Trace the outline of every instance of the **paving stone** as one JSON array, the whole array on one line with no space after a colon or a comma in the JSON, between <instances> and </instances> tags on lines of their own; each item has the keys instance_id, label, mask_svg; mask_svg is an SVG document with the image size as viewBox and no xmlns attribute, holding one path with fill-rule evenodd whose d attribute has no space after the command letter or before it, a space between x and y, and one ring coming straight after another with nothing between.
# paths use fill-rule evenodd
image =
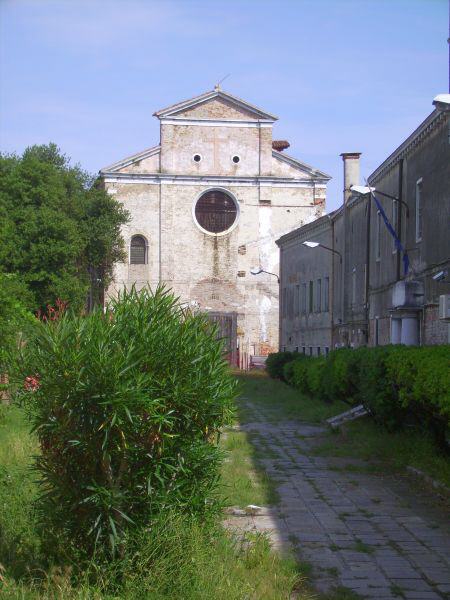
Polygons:
<instances>
[{"instance_id":1,"label":"paving stone","mask_svg":"<svg viewBox=\"0 0 450 600\"><path fill-rule=\"evenodd\" d=\"M442 600L442 596L434 591L404 591L404 598L407 600Z\"/></svg>"},{"instance_id":2,"label":"paving stone","mask_svg":"<svg viewBox=\"0 0 450 600\"><path fill-rule=\"evenodd\" d=\"M228 525L247 530L259 530L267 532L273 547L282 550L289 546L295 537L294 551L304 560L311 562L320 590L327 591L337 585L346 586L364 597L376 600L395 600L395 585L402 589L406 600L441 600L450 594L450 536L446 527L450 519L444 508L438 507L431 511L427 501L430 496L422 498L410 487L409 480L365 472L345 471L349 465L364 469L369 464L359 459L315 456L310 452L327 432L326 428L278 419L277 408L262 408L254 404L249 406L252 421L243 425L240 430L249 432L261 458L258 462L276 483L281 502L276 509L264 517L227 519ZM370 552L355 551L361 542L370 548ZM326 571L332 568L337 570L337 577L330 578ZM277 455L264 458L264 453Z\"/></svg>"}]
</instances>

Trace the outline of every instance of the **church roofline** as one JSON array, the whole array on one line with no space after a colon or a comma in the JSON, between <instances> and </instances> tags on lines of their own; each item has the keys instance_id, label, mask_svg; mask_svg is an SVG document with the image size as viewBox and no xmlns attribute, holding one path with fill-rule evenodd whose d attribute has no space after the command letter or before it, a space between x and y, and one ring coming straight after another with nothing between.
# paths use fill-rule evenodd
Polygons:
<instances>
[{"instance_id":1,"label":"church roofline","mask_svg":"<svg viewBox=\"0 0 450 600\"><path fill-rule=\"evenodd\" d=\"M328 181L332 179L331 176L291 156L284 153L276 150L272 150L272 156L296 168L299 168L306 172L313 178L322 179Z\"/></svg>"},{"instance_id":2,"label":"church roofline","mask_svg":"<svg viewBox=\"0 0 450 600\"><path fill-rule=\"evenodd\" d=\"M198 96L175 104L155 112L152 114L158 118L171 116L181 111L185 110L202 103L215 98L220 98L228 101L254 114L259 119L271 120L272 121L278 120L278 117L267 112L239 98L219 89L214 89Z\"/></svg>"},{"instance_id":3,"label":"church roofline","mask_svg":"<svg viewBox=\"0 0 450 600\"><path fill-rule=\"evenodd\" d=\"M107 173L111 173L147 158L159 153L162 146L157 145L127 157L121 160L100 169L100 174Z\"/></svg>"}]
</instances>

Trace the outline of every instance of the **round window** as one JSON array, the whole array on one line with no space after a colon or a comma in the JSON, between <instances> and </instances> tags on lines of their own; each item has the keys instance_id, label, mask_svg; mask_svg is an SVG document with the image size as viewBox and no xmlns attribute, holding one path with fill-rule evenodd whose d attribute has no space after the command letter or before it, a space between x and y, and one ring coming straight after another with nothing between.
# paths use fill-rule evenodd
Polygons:
<instances>
[{"instance_id":1,"label":"round window","mask_svg":"<svg viewBox=\"0 0 450 600\"><path fill-rule=\"evenodd\" d=\"M202 157L201 156L200 154L196 154L193 156L193 160L196 162L200 162Z\"/></svg>"},{"instance_id":2,"label":"round window","mask_svg":"<svg viewBox=\"0 0 450 600\"><path fill-rule=\"evenodd\" d=\"M200 227L210 233L217 234L222 233L230 229L237 219L238 213L237 206L233 198L226 193L220 190L210 190L203 194L197 201L195 208L195 217Z\"/></svg>"},{"instance_id":3,"label":"round window","mask_svg":"<svg viewBox=\"0 0 450 600\"><path fill-rule=\"evenodd\" d=\"M238 155L234 155L232 158L233 163L237 164L238 163L240 162L240 157Z\"/></svg>"}]
</instances>

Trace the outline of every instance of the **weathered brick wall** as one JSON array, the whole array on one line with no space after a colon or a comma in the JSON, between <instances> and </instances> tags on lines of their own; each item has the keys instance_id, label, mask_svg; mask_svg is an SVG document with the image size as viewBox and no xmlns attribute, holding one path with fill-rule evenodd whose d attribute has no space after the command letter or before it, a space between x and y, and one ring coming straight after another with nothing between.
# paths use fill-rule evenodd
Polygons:
<instances>
[{"instance_id":1,"label":"weathered brick wall","mask_svg":"<svg viewBox=\"0 0 450 600\"><path fill-rule=\"evenodd\" d=\"M194 303L202 310L238 313L238 334L257 354L278 349L278 285L275 277L264 274L253 276L250 272L251 267L259 267L278 274L278 249L274 241L281 235L322 215L326 184L314 184L308 173L292 167L280 168L278 159L272 156L272 128L266 124L262 127L219 124L176 124L162 121L161 128L161 155L140 161L142 166L131 165L121 169L120 173L147 174L140 181L110 178L105 187L131 212L131 222L122 228L127 248L133 235L140 234L147 238L149 261L147 265L120 264L116 266L115 281L108 292L114 296L123 286L155 286L160 280L172 288L182 301ZM218 187L232 195L240 209L236 226L228 234L216 236L205 233L197 225L194 215L195 203L202 193ZM251 123L255 116L221 101L212 101L176 115L180 118L242 120ZM261 182L258 175L272 175L276 171L278 176L301 179L303 183ZM153 168L156 175L160 161L162 177L148 178L149 169ZM193 161L194 154L201 154L201 162ZM241 157L237 164L232 161L234 154ZM214 181L214 177L228 177L225 181Z\"/></svg>"},{"instance_id":2,"label":"weathered brick wall","mask_svg":"<svg viewBox=\"0 0 450 600\"><path fill-rule=\"evenodd\" d=\"M446 322L439 320L439 305L427 305L424 311L423 334L423 345L432 345L445 344L449 343L449 330L450 324Z\"/></svg>"}]
</instances>

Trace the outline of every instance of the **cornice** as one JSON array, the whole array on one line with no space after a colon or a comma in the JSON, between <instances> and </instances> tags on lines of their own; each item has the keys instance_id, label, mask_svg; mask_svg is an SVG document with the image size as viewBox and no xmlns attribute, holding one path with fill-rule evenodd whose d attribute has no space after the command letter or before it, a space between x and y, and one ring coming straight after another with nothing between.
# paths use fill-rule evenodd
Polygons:
<instances>
[{"instance_id":1,"label":"cornice","mask_svg":"<svg viewBox=\"0 0 450 600\"><path fill-rule=\"evenodd\" d=\"M369 184L374 184L398 163L399 160L406 157L444 121L448 118L448 113L440 111L436 109L430 114L408 138L390 155L386 159L368 178Z\"/></svg>"},{"instance_id":2,"label":"cornice","mask_svg":"<svg viewBox=\"0 0 450 600\"><path fill-rule=\"evenodd\" d=\"M304 171L305 171L313 177L318 177L322 180L328 181L333 177L307 164L302 161L284 153L276 150L272 150L272 155L274 158L286 163L295 168L299 168Z\"/></svg>"},{"instance_id":3,"label":"cornice","mask_svg":"<svg viewBox=\"0 0 450 600\"><path fill-rule=\"evenodd\" d=\"M236 119L232 120L228 119L199 119L201 118L192 119L184 117L161 117L160 121L162 125L187 126L220 127L249 128L269 128L273 126L274 121L269 119L249 120L242 120Z\"/></svg>"},{"instance_id":4,"label":"cornice","mask_svg":"<svg viewBox=\"0 0 450 600\"><path fill-rule=\"evenodd\" d=\"M277 117L239 98L219 89L214 89L198 96L175 104L155 112L154 115L158 118L171 116L177 113L188 109L212 99L217 98L223 99L247 111L255 114L258 118L267 119L274 121L278 119Z\"/></svg>"},{"instance_id":5,"label":"cornice","mask_svg":"<svg viewBox=\"0 0 450 600\"><path fill-rule=\"evenodd\" d=\"M266 176L249 177L223 176L205 175L207 176L193 175L177 175L161 173L146 174L144 173L123 173L112 171L101 171L100 174L106 183L136 184L171 185L201 185L205 184L210 185L218 185L223 184L235 186L288 187L304 187L308 188L317 187L326 187L326 182L319 179L314 180L310 178L290 178Z\"/></svg>"},{"instance_id":6,"label":"cornice","mask_svg":"<svg viewBox=\"0 0 450 600\"><path fill-rule=\"evenodd\" d=\"M129 156L103 168L100 170L100 174L113 172L122 168L124 168L134 163L139 162L144 159L148 158L159 153L161 149L161 145L157 145L130 156Z\"/></svg>"},{"instance_id":7,"label":"cornice","mask_svg":"<svg viewBox=\"0 0 450 600\"><path fill-rule=\"evenodd\" d=\"M334 213L321 216L317 219L298 228L280 237L275 243L280 247L281 247L293 241L297 241L306 240L308 235L313 232L321 232L331 227L331 224Z\"/></svg>"}]
</instances>

